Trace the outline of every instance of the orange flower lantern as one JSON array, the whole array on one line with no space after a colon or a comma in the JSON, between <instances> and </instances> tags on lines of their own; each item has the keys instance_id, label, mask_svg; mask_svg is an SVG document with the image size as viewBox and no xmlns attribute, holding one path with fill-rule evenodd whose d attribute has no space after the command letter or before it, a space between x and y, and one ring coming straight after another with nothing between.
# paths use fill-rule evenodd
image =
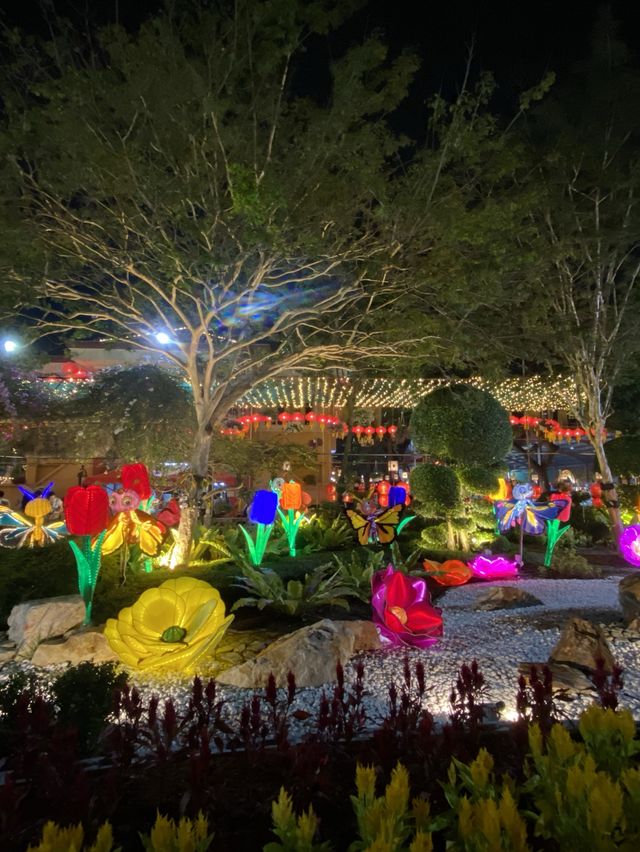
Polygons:
<instances>
[{"instance_id":1,"label":"orange flower lantern","mask_svg":"<svg viewBox=\"0 0 640 852\"><path fill-rule=\"evenodd\" d=\"M442 563L428 560L424 560L423 565L427 573L439 584L447 587L451 587L463 585L469 581L473 575L472 570L463 562L459 560L447 560Z\"/></svg>"},{"instance_id":2,"label":"orange flower lantern","mask_svg":"<svg viewBox=\"0 0 640 852\"><path fill-rule=\"evenodd\" d=\"M328 483L325 490L327 500L331 502L335 502L337 498L337 489L335 483Z\"/></svg>"},{"instance_id":3,"label":"orange flower lantern","mask_svg":"<svg viewBox=\"0 0 640 852\"><path fill-rule=\"evenodd\" d=\"M378 483L376 487L376 491L378 496L378 503L380 507L384 508L388 507L389 501L389 497L390 483L384 480L383 480Z\"/></svg>"},{"instance_id":4,"label":"orange flower lantern","mask_svg":"<svg viewBox=\"0 0 640 852\"><path fill-rule=\"evenodd\" d=\"M280 497L280 505L283 510L300 510L302 503L302 489L299 483L292 481L290 482L286 482L282 485Z\"/></svg>"}]
</instances>

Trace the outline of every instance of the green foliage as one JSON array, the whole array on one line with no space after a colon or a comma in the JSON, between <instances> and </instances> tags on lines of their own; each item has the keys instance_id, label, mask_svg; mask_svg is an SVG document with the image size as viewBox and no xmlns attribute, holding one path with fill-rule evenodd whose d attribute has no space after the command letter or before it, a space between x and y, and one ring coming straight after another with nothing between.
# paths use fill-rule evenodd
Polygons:
<instances>
[{"instance_id":1,"label":"green foliage","mask_svg":"<svg viewBox=\"0 0 640 852\"><path fill-rule=\"evenodd\" d=\"M353 545L353 530L346 520L340 515L335 516L332 520L326 513L319 516L314 517L307 523L301 525L298 534L298 551L303 552L310 552L326 550L331 551Z\"/></svg>"},{"instance_id":2,"label":"green foliage","mask_svg":"<svg viewBox=\"0 0 640 852\"><path fill-rule=\"evenodd\" d=\"M67 541L61 541L44 547L12 549L4 548L0 549L0 619L4 624L13 606L27 600L73 594L77 593L77 577L74 557Z\"/></svg>"},{"instance_id":3,"label":"green foliage","mask_svg":"<svg viewBox=\"0 0 640 852\"><path fill-rule=\"evenodd\" d=\"M368 604L371 599L371 583L374 573L382 569L385 559L384 550L371 551L364 548L359 548L351 551L348 558L334 554L333 559L338 569L338 576L340 583L343 587L351 590L350 594Z\"/></svg>"},{"instance_id":4,"label":"green foliage","mask_svg":"<svg viewBox=\"0 0 640 852\"><path fill-rule=\"evenodd\" d=\"M571 548L562 548L560 545L554 552L551 560L550 571L551 573L564 578L582 578L587 579L600 577L602 573L601 568L588 562L584 557Z\"/></svg>"},{"instance_id":5,"label":"green foliage","mask_svg":"<svg viewBox=\"0 0 640 852\"><path fill-rule=\"evenodd\" d=\"M457 469L458 474L463 487L472 494L483 495L491 494L497 491L500 472L499 468L492 468L480 466L474 466L472 467L461 467Z\"/></svg>"},{"instance_id":6,"label":"green foliage","mask_svg":"<svg viewBox=\"0 0 640 852\"><path fill-rule=\"evenodd\" d=\"M233 559L229 534L216 527L208 528L202 525L197 525L193 531L190 549L187 557L186 566L172 566L173 568L184 567L191 569L207 568L227 562ZM177 531L171 530L173 540L177 537ZM166 557L170 562L170 553Z\"/></svg>"},{"instance_id":7,"label":"green foliage","mask_svg":"<svg viewBox=\"0 0 640 852\"><path fill-rule=\"evenodd\" d=\"M580 505L573 508L571 515L571 525L575 534L579 534L583 539L584 543L590 546L598 543L607 544L611 538L610 519L606 509L598 509L591 506L584 506Z\"/></svg>"},{"instance_id":8,"label":"green foliage","mask_svg":"<svg viewBox=\"0 0 640 852\"><path fill-rule=\"evenodd\" d=\"M97 665L88 662L84 662L76 666L70 668L57 678L53 685L52 689L58 709L60 721L76 729L78 734L78 741L83 751L91 751L95 749L100 732L104 729L107 719L113 708L113 694L115 689L123 688L127 679L126 674L117 672L114 664L109 662Z\"/></svg>"},{"instance_id":9,"label":"green foliage","mask_svg":"<svg viewBox=\"0 0 640 852\"><path fill-rule=\"evenodd\" d=\"M614 475L623 476L636 475L640 473L640 435L626 435L610 441L606 443L606 454L611 470Z\"/></svg>"},{"instance_id":10,"label":"green foliage","mask_svg":"<svg viewBox=\"0 0 640 852\"><path fill-rule=\"evenodd\" d=\"M454 471L449 467L425 463L419 465L411 471L410 480L412 493L418 503L417 510L425 516L433 518L450 517L460 508L461 499L459 481Z\"/></svg>"},{"instance_id":11,"label":"green foliage","mask_svg":"<svg viewBox=\"0 0 640 852\"><path fill-rule=\"evenodd\" d=\"M411 429L415 444L422 451L467 467L488 466L502 463L511 446L512 434L507 413L491 394L467 385L454 385L446 388L440 388L421 400L412 413Z\"/></svg>"},{"instance_id":12,"label":"green foliage","mask_svg":"<svg viewBox=\"0 0 640 852\"><path fill-rule=\"evenodd\" d=\"M292 579L285 583L278 574L270 570L260 570L248 565L242 565L242 576L238 580L238 585L249 595L236 600L231 611L244 607L256 607L260 610L269 607L288 616L302 616L306 611L322 606L338 606L348 610L350 606L345 598L356 595L353 588L343 584L340 575L340 569L334 571L330 565L321 565L309 574L305 574L304 580Z\"/></svg>"},{"instance_id":13,"label":"green foliage","mask_svg":"<svg viewBox=\"0 0 640 852\"><path fill-rule=\"evenodd\" d=\"M448 525L445 523L434 523L424 527L421 532L421 542L425 548L439 548L447 546L449 534Z\"/></svg>"}]
</instances>

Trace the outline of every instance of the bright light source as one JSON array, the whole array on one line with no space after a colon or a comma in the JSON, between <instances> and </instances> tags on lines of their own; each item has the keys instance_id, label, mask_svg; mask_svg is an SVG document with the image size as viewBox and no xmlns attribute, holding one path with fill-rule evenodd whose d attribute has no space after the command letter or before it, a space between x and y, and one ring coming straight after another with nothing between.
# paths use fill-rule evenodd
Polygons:
<instances>
[{"instance_id":1,"label":"bright light source","mask_svg":"<svg viewBox=\"0 0 640 852\"><path fill-rule=\"evenodd\" d=\"M166 332L158 332L155 336L158 343L162 345L166 345L166 344L170 343L171 338L169 336Z\"/></svg>"},{"instance_id":2,"label":"bright light source","mask_svg":"<svg viewBox=\"0 0 640 852\"><path fill-rule=\"evenodd\" d=\"M12 353L16 351L18 347L18 345L15 340L8 339L3 342L4 351L8 353Z\"/></svg>"}]
</instances>

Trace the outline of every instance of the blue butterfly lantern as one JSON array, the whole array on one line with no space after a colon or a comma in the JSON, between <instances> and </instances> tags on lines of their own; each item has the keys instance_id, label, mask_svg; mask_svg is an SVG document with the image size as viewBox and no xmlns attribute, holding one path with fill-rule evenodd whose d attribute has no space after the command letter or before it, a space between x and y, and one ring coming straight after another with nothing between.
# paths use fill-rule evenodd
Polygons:
<instances>
[{"instance_id":1,"label":"blue butterfly lantern","mask_svg":"<svg viewBox=\"0 0 640 852\"><path fill-rule=\"evenodd\" d=\"M545 522L555 519L566 505L567 500L555 500L548 502L533 501L533 486L529 483L515 485L512 494L512 499L495 501L495 510L498 521L498 530L502 533L508 532L513 527L520 525L520 562L522 562L522 548L523 534L538 535L545 531Z\"/></svg>"}]
</instances>

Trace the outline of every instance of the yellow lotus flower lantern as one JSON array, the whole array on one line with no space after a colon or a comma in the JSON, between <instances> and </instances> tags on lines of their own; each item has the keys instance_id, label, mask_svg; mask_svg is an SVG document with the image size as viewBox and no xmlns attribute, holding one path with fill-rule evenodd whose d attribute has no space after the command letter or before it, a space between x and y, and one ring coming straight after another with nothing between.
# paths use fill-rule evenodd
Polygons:
<instances>
[{"instance_id":1,"label":"yellow lotus flower lantern","mask_svg":"<svg viewBox=\"0 0 640 852\"><path fill-rule=\"evenodd\" d=\"M194 673L199 662L217 646L233 619L233 615L225 616L225 607L218 591L206 582L190 577L169 579L158 587L146 590L133 606L122 609L117 619L108 619L105 629L105 636L112 648L126 665L145 671L166 670Z\"/></svg>"}]
</instances>

